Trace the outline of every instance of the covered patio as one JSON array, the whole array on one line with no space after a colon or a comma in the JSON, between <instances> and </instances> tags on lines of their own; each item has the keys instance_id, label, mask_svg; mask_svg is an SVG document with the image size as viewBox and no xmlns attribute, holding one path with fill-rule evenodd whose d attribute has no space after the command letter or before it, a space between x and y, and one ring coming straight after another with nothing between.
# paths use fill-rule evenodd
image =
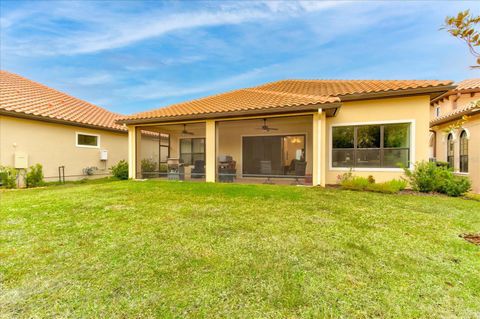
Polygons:
<instances>
[{"instance_id":1,"label":"covered patio","mask_svg":"<svg viewBox=\"0 0 480 319\"><path fill-rule=\"evenodd\" d=\"M266 88L257 87L238 90L172 105L122 118L118 122L127 125L129 133L129 177L135 179L155 178L159 179L204 181L208 182L271 183L313 185L325 185L325 179L327 162L326 149L326 118L335 116L341 100L337 97L319 95L286 93Z\"/></svg>"},{"instance_id":2,"label":"covered patio","mask_svg":"<svg viewBox=\"0 0 480 319\"><path fill-rule=\"evenodd\" d=\"M325 120L327 113L331 115L333 110L325 111L320 110L316 112L305 112L293 114L283 114L243 117L235 117L211 120L156 123L151 123L144 125L136 125L134 129L130 128L131 153L135 158L130 159L135 165L130 168L131 177L138 179L156 179L218 182L286 184L305 185L321 185L321 165L322 133L325 139Z\"/></svg>"}]
</instances>

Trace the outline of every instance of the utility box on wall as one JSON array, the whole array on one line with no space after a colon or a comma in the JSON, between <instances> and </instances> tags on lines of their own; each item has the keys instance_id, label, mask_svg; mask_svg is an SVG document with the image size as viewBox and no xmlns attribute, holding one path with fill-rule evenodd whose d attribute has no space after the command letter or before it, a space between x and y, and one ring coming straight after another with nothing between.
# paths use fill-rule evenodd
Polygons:
<instances>
[{"instance_id":1,"label":"utility box on wall","mask_svg":"<svg viewBox=\"0 0 480 319\"><path fill-rule=\"evenodd\" d=\"M108 160L108 151L106 150L100 150L100 159L101 161L105 161Z\"/></svg>"},{"instance_id":2,"label":"utility box on wall","mask_svg":"<svg viewBox=\"0 0 480 319\"><path fill-rule=\"evenodd\" d=\"M28 167L28 156L26 153L20 152L15 152L14 157L14 167L17 169L27 169Z\"/></svg>"}]
</instances>

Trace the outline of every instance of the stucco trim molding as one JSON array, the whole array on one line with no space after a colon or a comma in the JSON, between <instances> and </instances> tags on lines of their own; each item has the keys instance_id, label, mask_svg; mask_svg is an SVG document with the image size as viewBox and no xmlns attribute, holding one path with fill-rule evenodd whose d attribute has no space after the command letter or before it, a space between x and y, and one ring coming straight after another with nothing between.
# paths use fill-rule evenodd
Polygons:
<instances>
[{"instance_id":1,"label":"stucco trim molding","mask_svg":"<svg viewBox=\"0 0 480 319\"><path fill-rule=\"evenodd\" d=\"M466 136L467 140L470 140L471 135L469 129L464 127L462 127L458 129L459 135L458 133L459 138L461 134L464 130L466 132Z\"/></svg>"}]
</instances>

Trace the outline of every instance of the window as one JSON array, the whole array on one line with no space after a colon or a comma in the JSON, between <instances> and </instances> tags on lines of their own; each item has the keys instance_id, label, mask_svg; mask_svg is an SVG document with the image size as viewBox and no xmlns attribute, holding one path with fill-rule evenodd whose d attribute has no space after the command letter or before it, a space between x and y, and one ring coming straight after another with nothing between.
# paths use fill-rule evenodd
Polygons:
<instances>
[{"instance_id":1,"label":"window","mask_svg":"<svg viewBox=\"0 0 480 319\"><path fill-rule=\"evenodd\" d=\"M185 138L180 140L180 158L185 165L194 165L195 161L200 160L205 161L205 138Z\"/></svg>"},{"instance_id":2,"label":"window","mask_svg":"<svg viewBox=\"0 0 480 319\"><path fill-rule=\"evenodd\" d=\"M460 136L460 172L463 172L467 173L468 171L468 138L467 131L463 130Z\"/></svg>"},{"instance_id":3,"label":"window","mask_svg":"<svg viewBox=\"0 0 480 319\"><path fill-rule=\"evenodd\" d=\"M84 147L99 148L100 146L100 135L81 133L76 133L76 146L79 147Z\"/></svg>"},{"instance_id":4,"label":"window","mask_svg":"<svg viewBox=\"0 0 480 319\"><path fill-rule=\"evenodd\" d=\"M438 117L440 116L440 110L441 112L440 106L437 106L435 109L435 116Z\"/></svg>"},{"instance_id":5,"label":"window","mask_svg":"<svg viewBox=\"0 0 480 319\"><path fill-rule=\"evenodd\" d=\"M405 123L399 124L366 125L352 126L338 126L332 128L332 167L382 168L397 168L402 166L409 167L410 149L410 124Z\"/></svg>"},{"instance_id":6,"label":"window","mask_svg":"<svg viewBox=\"0 0 480 319\"><path fill-rule=\"evenodd\" d=\"M454 134L450 133L447 138L447 161L449 165L449 167L454 168L454 142L453 135Z\"/></svg>"}]
</instances>

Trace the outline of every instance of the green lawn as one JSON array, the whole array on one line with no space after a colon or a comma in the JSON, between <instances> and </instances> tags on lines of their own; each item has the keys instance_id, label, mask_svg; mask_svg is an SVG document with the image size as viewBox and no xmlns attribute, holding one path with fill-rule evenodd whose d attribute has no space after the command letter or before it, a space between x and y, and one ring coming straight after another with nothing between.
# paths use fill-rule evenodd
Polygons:
<instances>
[{"instance_id":1,"label":"green lawn","mask_svg":"<svg viewBox=\"0 0 480 319\"><path fill-rule=\"evenodd\" d=\"M455 198L407 195L387 195L328 189L289 186L212 184L200 183L118 181L106 183L55 186L39 189L0 192L0 317L74 318L215 317L257 318L340 317L451 317L478 318L480 314L480 248L459 238L460 233L480 232L480 201Z\"/></svg>"}]
</instances>

